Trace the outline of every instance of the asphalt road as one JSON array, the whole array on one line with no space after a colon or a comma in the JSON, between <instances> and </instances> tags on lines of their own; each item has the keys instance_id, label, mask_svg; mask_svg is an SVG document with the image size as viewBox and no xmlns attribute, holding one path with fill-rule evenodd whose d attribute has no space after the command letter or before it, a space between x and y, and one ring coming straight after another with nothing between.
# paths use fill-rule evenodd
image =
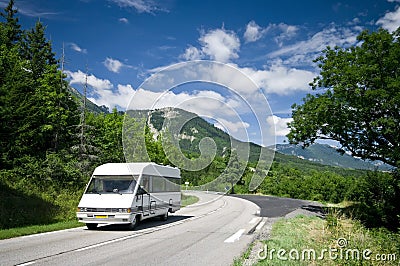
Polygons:
<instances>
[{"instance_id":1,"label":"asphalt road","mask_svg":"<svg viewBox=\"0 0 400 266\"><path fill-rule=\"evenodd\" d=\"M253 235L248 234L261 218L255 213L259 213L259 207L254 203L235 197L229 197L209 193L195 192L201 199L199 203L182 209L171 216L167 222L154 220L141 223L134 231L129 231L124 228L113 226L105 226L96 231L88 230L84 227L5 240L0 240L0 265L231 265L236 257L240 256L246 249L253 239Z\"/></svg>"},{"instance_id":2,"label":"asphalt road","mask_svg":"<svg viewBox=\"0 0 400 266\"><path fill-rule=\"evenodd\" d=\"M322 207L323 205L317 202L296 199L286 198L271 196L249 195L231 195L231 196L244 199L250 201L254 203L260 207L260 216L263 217L275 218L278 217L284 217L295 210L302 209L320 214L324 213L323 212Z\"/></svg>"}]
</instances>

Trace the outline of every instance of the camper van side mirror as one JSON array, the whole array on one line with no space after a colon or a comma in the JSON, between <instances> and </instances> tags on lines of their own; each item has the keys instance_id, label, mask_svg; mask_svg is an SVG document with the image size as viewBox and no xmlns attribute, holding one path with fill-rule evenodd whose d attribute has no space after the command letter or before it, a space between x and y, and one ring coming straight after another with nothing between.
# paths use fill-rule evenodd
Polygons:
<instances>
[{"instance_id":1,"label":"camper van side mirror","mask_svg":"<svg viewBox=\"0 0 400 266\"><path fill-rule=\"evenodd\" d=\"M149 195L149 194L146 190L141 187L139 187L137 194L137 195L141 195L145 194Z\"/></svg>"}]
</instances>

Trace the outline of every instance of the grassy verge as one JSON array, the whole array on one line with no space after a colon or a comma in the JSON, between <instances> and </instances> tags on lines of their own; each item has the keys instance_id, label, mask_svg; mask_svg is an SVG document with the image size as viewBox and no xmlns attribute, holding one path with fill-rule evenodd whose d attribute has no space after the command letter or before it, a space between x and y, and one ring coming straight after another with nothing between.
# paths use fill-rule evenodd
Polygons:
<instances>
[{"instance_id":1,"label":"grassy verge","mask_svg":"<svg viewBox=\"0 0 400 266\"><path fill-rule=\"evenodd\" d=\"M66 221L64 222L60 222L52 224L44 225L35 225L23 227L22 227L0 230L0 239L4 239L33 234L42 233L60 230L78 227L83 225L83 224L76 221Z\"/></svg>"},{"instance_id":2,"label":"grassy verge","mask_svg":"<svg viewBox=\"0 0 400 266\"><path fill-rule=\"evenodd\" d=\"M243 255L234 259L233 266L240 266L244 264L245 260L249 258L251 252L254 246L254 241L253 243L249 245L245 252L244 251Z\"/></svg>"},{"instance_id":3,"label":"grassy verge","mask_svg":"<svg viewBox=\"0 0 400 266\"><path fill-rule=\"evenodd\" d=\"M328 215L326 221L316 217L309 217L301 216L287 220L283 219L275 223L272 229L270 239L264 242L263 249L258 256L262 258L257 265L397 265L400 261L400 235L382 229L378 230L368 230L356 221L335 215Z\"/></svg>"},{"instance_id":4,"label":"grassy verge","mask_svg":"<svg viewBox=\"0 0 400 266\"><path fill-rule=\"evenodd\" d=\"M199 201L199 198L195 196L190 195L186 195L182 193L181 203L181 207L185 207L189 205L193 204Z\"/></svg>"}]
</instances>

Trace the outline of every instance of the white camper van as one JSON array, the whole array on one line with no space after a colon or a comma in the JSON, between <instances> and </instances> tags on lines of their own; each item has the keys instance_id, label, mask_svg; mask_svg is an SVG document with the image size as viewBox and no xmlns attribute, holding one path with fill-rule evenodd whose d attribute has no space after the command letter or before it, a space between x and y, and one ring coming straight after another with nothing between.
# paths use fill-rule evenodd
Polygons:
<instances>
[{"instance_id":1,"label":"white camper van","mask_svg":"<svg viewBox=\"0 0 400 266\"><path fill-rule=\"evenodd\" d=\"M100 224L126 224L132 229L136 226L139 221L156 216L166 220L169 212L174 212L180 209L181 196L180 177L180 169L168 166L158 165L154 163L107 163L96 168L87 186L78 206L77 215L78 221L86 224L89 229L94 229Z\"/></svg>"}]
</instances>

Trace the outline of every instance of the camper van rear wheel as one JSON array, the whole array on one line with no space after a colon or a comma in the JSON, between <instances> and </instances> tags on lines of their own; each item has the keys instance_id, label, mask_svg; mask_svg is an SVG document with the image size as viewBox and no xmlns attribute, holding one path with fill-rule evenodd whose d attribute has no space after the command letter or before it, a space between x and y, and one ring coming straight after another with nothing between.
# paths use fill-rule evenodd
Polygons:
<instances>
[{"instance_id":1,"label":"camper van rear wheel","mask_svg":"<svg viewBox=\"0 0 400 266\"><path fill-rule=\"evenodd\" d=\"M96 229L98 224L96 223L86 223L86 225L89 230L93 230Z\"/></svg>"}]
</instances>

